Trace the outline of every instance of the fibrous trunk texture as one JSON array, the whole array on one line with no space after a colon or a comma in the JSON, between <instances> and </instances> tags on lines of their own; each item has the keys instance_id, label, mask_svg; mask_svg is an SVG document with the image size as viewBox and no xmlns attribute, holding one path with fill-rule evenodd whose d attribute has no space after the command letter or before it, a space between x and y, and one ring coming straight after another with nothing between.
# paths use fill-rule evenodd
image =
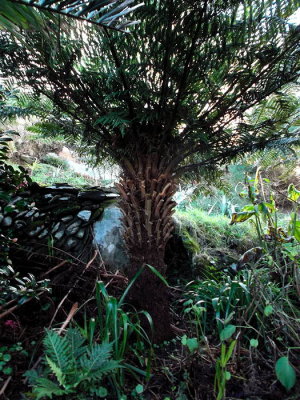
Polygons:
<instances>
[{"instance_id":1,"label":"fibrous trunk texture","mask_svg":"<svg viewBox=\"0 0 300 400\"><path fill-rule=\"evenodd\" d=\"M117 185L121 196L121 205L124 215L125 240L130 260L130 269L127 273L131 279L143 265L150 265L154 267L164 276L166 271L166 266L164 262L165 248L174 228L172 216L176 204L172 198L176 190L176 186L168 162L157 154L138 156L136 162L125 160L123 164L123 177ZM146 266L143 273L137 280L131 291L131 300L137 308L148 311L153 319L156 341L164 340L172 336L170 316L168 287Z\"/></svg>"}]
</instances>

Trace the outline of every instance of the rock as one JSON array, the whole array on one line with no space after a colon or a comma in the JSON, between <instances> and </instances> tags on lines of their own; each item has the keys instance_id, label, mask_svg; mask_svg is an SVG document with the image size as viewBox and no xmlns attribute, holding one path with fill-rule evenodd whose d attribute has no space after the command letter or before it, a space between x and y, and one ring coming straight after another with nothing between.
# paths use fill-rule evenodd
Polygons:
<instances>
[{"instance_id":1,"label":"rock","mask_svg":"<svg viewBox=\"0 0 300 400\"><path fill-rule=\"evenodd\" d=\"M57 184L52 186L48 186L44 188L44 190L51 191L67 193L77 194L79 191L80 190L76 188L71 186L66 183L61 183L63 184Z\"/></svg>"},{"instance_id":2,"label":"rock","mask_svg":"<svg viewBox=\"0 0 300 400\"><path fill-rule=\"evenodd\" d=\"M45 198L43 199L50 200L54 197L53 194L46 194L43 196Z\"/></svg>"},{"instance_id":3,"label":"rock","mask_svg":"<svg viewBox=\"0 0 300 400\"><path fill-rule=\"evenodd\" d=\"M19 196L18 196L12 200L9 204L10 205L12 205L18 202L19 201L23 201L23 198Z\"/></svg>"},{"instance_id":4,"label":"rock","mask_svg":"<svg viewBox=\"0 0 300 400\"><path fill-rule=\"evenodd\" d=\"M71 249L77 244L77 240L73 238L69 238L66 243L64 247L65 249L65 250L69 251Z\"/></svg>"},{"instance_id":5,"label":"rock","mask_svg":"<svg viewBox=\"0 0 300 400\"><path fill-rule=\"evenodd\" d=\"M100 201L103 201L107 199L116 198L119 196L113 193L106 193L102 191L83 191L78 194L78 198L82 200Z\"/></svg>"},{"instance_id":6,"label":"rock","mask_svg":"<svg viewBox=\"0 0 300 400\"><path fill-rule=\"evenodd\" d=\"M25 227L27 226L25 225L27 225L25 221L21 220L16 220L14 223L15 229L21 229Z\"/></svg>"},{"instance_id":7,"label":"rock","mask_svg":"<svg viewBox=\"0 0 300 400\"><path fill-rule=\"evenodd\" d=\"M51 230L52 235L53 234L57 232L59 228L60 224L60 222L59 222L55 224Z\"/></svg>"},{"instance_id":8,"label":"rock","mask_svg":"<svg viewBox=\"0 0 300 400\"><path fill-rule=\"evenodd\" d=\"M0 226L4 218L3 214L0 214Z\"/></svg>"},{"instance_id":9,"label":"rock","mask_svg":"<svg viewBox=\"0 0 300 400\"><path fill-rule=\"evenodd\" d=\"M27 234L31 237L37 236L40 232L41 232L44 227L43 225L42 227L38 227L32 231Z\"/></svg>"},{"instance_id":10,"label":"rock","mask_svg":"<svg viewBox=\"0 0 300 400\"><path fill-rule=\"evenodd\" d=\"M35 214L36 210L32 210L28 211L25 215L25 218L30 218Z\"/></svg>"},{"instance_id":11,"label":"rock","mask_svg":"<svg viewBox=\"0 0 300 400\"><path fill-rule=\"evenodd\" d=\"M68 216L61 218L62 221L66 223L67 222L71 221L73 218L73 216L69 215L71 216Z\"/></svg>"},{"instance_id":12,"label":"rock","mask_svg":"<svg viewBox=\"0 0 300 400\"><path fill-rule=\"evenodd\" d=\"M91 211L89 210L84 210L80 211L77 215L77 217L84 221L88 222L91 216Z\"/></svg>"},{"instance_id":13,"label":"rock","mask_svg":"<svg viewBox=\"0 0 300 400\"><path fill-rule=\"evenodd\" d=\"M54 236L55 239L58 240L59 240L64 236L65 232L64 230L61 230L57 232Z\"/></svg>"},{"instance_id":14,"label":"rock","mask_svg":"<svg viewBox=\"0 0 300 400\"><path fill-rule=\"evenodd\" d=\"M95 243L97 244L100 250L101 256L105 264L106 264L113 270L118 270L116 269L124 270L129 263L129 261L122 236L123 229L121 220L122 216L121 210L113 205L104 209L101 220L95 222L93 230Z\"/></svg>"},{"instance_id":15,"label":"rock","mask_svg":"<svg viewBox=\"0 0 300 400\"><path fill-rule=\"evenodd\" d=\"M65 196L63 197L59 197L59 201L68 201L72 198L69 196Z\"/></svg>"},{"instance_id":16,"label":"rock","mask_svg":"<svg viewBox=\"0 0 300 400\"><path fill-rule=\"evenodd\" d=\"M85 229L82 229L78 231L76 235L76 237L82 239L84 236L86 232Z\"/></svg>"},{"instance_id":17,"label":"rock","mask_svg":"<svg viewBox=\"0 0 300 400\"><path fill-rule=\"evenodd\" d=\"M46 229L44 229L38 236L39 239L42 239L49 235L49 231Z\"/></svg>"},{"instance_id":18,"label":"rock","mask_svg":"<svg viewBox=\"0 0 300 400\"><path fill-rule=\"evenodd\" d=\"M8 216L6 216L3 220L2 225L6 227L8 227L12 225L12 218Z\"/></svg>"},{"instance_id":19,"label":"rock","mask_svg":"<svg viewBox=\"0 0 300 400\"><path fill-rule=\"evenodd\" d=\"M66 230L66 234L69 235L75 235L78 231L81 225L81 221L75 221L75 222L69 225Z\"/></svg>"}]
</instances>

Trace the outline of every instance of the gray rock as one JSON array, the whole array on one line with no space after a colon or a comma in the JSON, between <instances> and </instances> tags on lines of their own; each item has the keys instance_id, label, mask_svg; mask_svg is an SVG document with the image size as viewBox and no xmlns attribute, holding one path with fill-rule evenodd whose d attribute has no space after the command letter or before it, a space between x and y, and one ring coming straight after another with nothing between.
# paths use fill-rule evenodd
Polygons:
<instances>
[{"instance_id":1,"label":"gray rock","mask_svg":"<svg viewBox=\"0 0 300 400\"><path fill-rule=\"evenodd\" d=\"M84 230L86 229L82 229L78 231L76 235L76 237L82 239L84 236L86 231Z\"/></svg>"},{"instance_id":2,"label":"gray rock","mask_svg":"<svg viewBox=\"0 0 300 400\"><path fill-rule=\"evenodd\" d=\"M81 225L81 221L79 220L80 221L76 221L67 227L66 232L67 235L75 235L78 231Z\"/></svg>"},{"instance_id":3,"label":"gray rock","mask_svg":"<svg viewBox=\"0 0 300 400\"><path fill-rule=\"evenodd\" d=\"M30 218L35 214L36 210L35 211L34 209L29 211L25 214L25 218Z\"/></svg>"},{"instance_id":4,"label":"gray rock","mask_svg":"<svg viewBox=\"0 0 300 400\"><path fill-rule=\"evenodd\" d=\"M112 198L117 198L118 196L118 195L111 193L105 193L102 191L83 191L78 194L78 198L83 200L98 201L104 201L105 199Z\"/></svg>"},{"instance_id":5,"label":"gray rock","mask_svg":"<svg viewBox=\"0 0 300 400\"><path fill-rule=\"evenodd\" d=\"M78 242L77 240L73 238L69 238L66 243L64 247L67 251L72 249L77 243Z\"/></svg>"},{"instance_id":6,"label":"gray rock","mask_svg":"<svg viewBox=\"0 0 300 400\"><path fill-rule=\"evenodd\" d=\"M73 216L69 215L71 216L68 216L61 218L62 221L66 223L67 222L71 221L73 218Z\"/></svg>"},{"instance_id":7,"label":"gray rock","mask_svg":"<svg viewBox=\"0 0 300 400\"><path fill-rule=\"evenodd\" d=\"M64 230L61 230L57 232L54 236L55 239L58 240L59 240L64 236L65 232Z\"/></svg>"},{"instance_id":8,"label":"gray rock","mask_svg":"<svg viewBox=\"0 0 300 400\"><path fill-rule=\"evenodd\" d=\"M49 235L49 231L46 229L44 229L38 236L39 239L42 239Z\"/></svg>"},{"instance_id":9,"label":"gray rock","mask_svg":"<svg viewBox=\"0 0 300 400\"><path fill-rule=\"evenodd\" d=\"M26 225L27 225L25 221L21 220L16 220L14 223L14 225L16 229L20 229L26 227Z\"/></svg>"},{"instance_id":10,"label":"gray rock","mask_svg":"<svg viewBox=\"0 0 300 400\"><path fill-rule=\"evenodd\" d=\"M27 234L31 237L37 236L40 232L41 232L44 227L45 226L40 226L42 227L38 227L32 231Z\"/></svg>"},{"instance_id":11,"label":"gray rock","mask_svg":"<svg viewBox=\"0 0 300 400\"><path fill-rule=\"evenodd\" d=\"M130 263L126 251L124 241L122 237L123 229L121 220L122 216L121 210L113 205L104 209L101 220L94 223L94 242L98 245L103 260L113 271L118 269L122 270Z\"/></svg>"},{"instance_id":12,"label":"gray rock","mask_svg":"<svg viewBox=\"0 0 300 400\"><path fill-rule=\"evenodd\" d=\"M59 201L69 201L71 198L72 197L66 196L62 197L59 197Z\"/></svg>"},{"instance_id":13,"label":"gray rock","mask_svg":"<svg viewBox=\"0 0 300 400\"><path fill-rule=\"evenodd\" d=\"M1 224L4 218L3 214L0 214L0 224Z\"/></svg>"},{"instance_id":14,"label":"gray rock","mask_svg":"<svg viewBox=\"0 0 300 400\"><path fill-rule=\"evenodd\" d=\"M52 235L53 234L57 232L60 226L60 222L59 222L55 224L51 230Z\"/></svg>"},{"instance_id":15,"label":"gray rock","mask_svg":"<svg viewBox=\"0 0 300 400\"><path fill-rule=\"evenodd\" d=\"M46 187L45 190L59 192L70 193L77 194L79 191L80 190L76 188L71 186L66 183L62 184L59 184L51 186Z\"/></svg>"},{"instance_id":16,"label":"gray rock","mask_svg":"<svg viewBox=\"0 0 300 400\"><path fill-rule=\"evenodd\" d=\"M84 210L80 211L77 215L77 217L84 221L88 222L91 216L91 211L89 210Z\"/></svg>"},{"instance_id":17,"label":"gray rock","mask_svg":"<svg viewBox=\"0 0 300 400\"><path fill-rule=\"evenodd\" d=\"M18 202L19 201L23 201L23 198L19 196L17 197L10 202L9 205L12 205Z\"/></svg>"},{"instance_id":18,"label":"gray rock","mask_svg":"<svg viewBox=\"0 0 300 400\"><path fill-rule=\"evenodd\" d=\"M44 197L44 199L49 200L50 200L54 197L53 196L52 194L45 194Z\"/></svg>"},{"instance_id":19,"label":"gray rock","mask_svg":"<svg viewBox=\"0 0 300 400\"><path fill-rule=\"evenodd\" d=\"M12 218L8 216L6 216L3 220L3 221L2 225L6 227L8 227L12 225Z\"/></svg>"}]
</instances>

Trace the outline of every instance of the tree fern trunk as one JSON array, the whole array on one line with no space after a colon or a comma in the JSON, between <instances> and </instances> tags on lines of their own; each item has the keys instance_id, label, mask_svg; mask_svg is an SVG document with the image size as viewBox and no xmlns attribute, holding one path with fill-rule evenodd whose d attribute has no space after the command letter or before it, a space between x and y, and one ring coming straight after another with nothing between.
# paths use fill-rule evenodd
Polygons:
<instances>
[{"instance_id":1,"label":"tree fern trunk","mask_svg":"<svg viewBox=\"0 0 300 400\"><path fill-rule=\"evenodd\" d=\"M121 204L124 214L125 240L131 263L128 275L132 278L142 265L148 264L156 268L164 276L167 269L164 260L165 248L174 228L172 217L175 203L171 198L177 189L168 162L157 154L141 155L135 163L125 160L123 164L123 175L118 187L122 199ZM162 281L152 273L148 267L143 272L132 289L131 299L138 308L148 311L153 319L155 331L155 337L157 341L164 340L172 335L170 324L168 290Z\"/></svg>"}]
</instances>

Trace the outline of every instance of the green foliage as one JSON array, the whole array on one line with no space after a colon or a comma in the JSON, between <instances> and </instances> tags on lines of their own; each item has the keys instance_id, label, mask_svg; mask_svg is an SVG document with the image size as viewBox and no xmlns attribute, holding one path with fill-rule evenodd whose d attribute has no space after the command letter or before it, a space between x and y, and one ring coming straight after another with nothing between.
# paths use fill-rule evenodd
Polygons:
<instances>
[{"instance_id":1,"label":"green foliage","mask_svg":"<svg viewBox=\"0 0 300 400\"><path fill-rule=\"evenodd\" d=\"M214 385L215 390L216 394L216 400L223 400L225 396L226 392L226 382L231 379L231 373L225 369L232 355L236 345L236 340L232 340L227 349L227 345L224 343L221 344L221 353L219 358L216 362L216 371Z\"/></svg>"},{"instance_id":2,"label":"green foliage","mask_svg":"<svg viewBox=\"0 0 300 400\"><path fill-rule=\"evenodd\" d=\"M184 210L176 210L175 216L177 223L179 232L183 237L185 244L192 254L200 254L209 249L221 249L225 251L230 247L238 249L239 253L245 251L251 247L256 240L253 227L239 225L229 226L230 221L228 217L221 215L210 215L198 208L191 207Z\"/></svg>"},{"instance_id":3,"label":"green foliage","mask_svg":"<svg viewBox=\"0 0 300 400\"><path fill-rule=\"evenodd\" d=\"M9 29L12 23L18 27L29 28L28 20L32 23L39 20L41 16L39 12L29 9L29 7L33 7L39 10L49 12L88 22L110 29L123 30L133 24L137 23L137 21L129 21L124 17L133 11L144 4L140 3L131 7L127 6L134 1L125 2L116 0L107 1L103 0L97 0L87 4L84 0L79 1L69 0L65 1L59 0L2 0L0 10L0 23L5 27Z\"/></svg>"},{"instance_id":4,"label":"green foliage","mask_svg":"<svg viewBox=\"0 0 300 400\"><path fill-rule=\"evenodd\" d=\"M44 340L45 358L47 367L44 371L42 376L37 375L34 371L30 371L25 374L30 380L30 384L33 385L33 393L36 399L40 399L45 397L50 399L54 396L75 395L67 398L85 399L87 394L103 397L104 389L98 386L106 374L114 374L120 367L120 361L115 361L111 357L113 343L95 343L89 344L81 334L79 330L75 328L69 328L64 337L59 336L55 331L50 330L46 331L46 335ZM55 382L49 379L49 377L53 374L55 378Z\"/></svg>"},{"instance_id":5,"label":"green foliage","mask_svg":"<svg viewBox=\"0 0 300 400\"><path fill-rule=\"evenodd\" d=\"M34 88L33 92L48 97L64 116L61 122L68 116L75 129L65 131L66 136L80 136L98 158L103 155L112 157L119 164L124 157L134 161L140 153L157 151L161 158L169 160L171 169L178 175L209 168L210 175L224 162L282 139L282 132L276 132L272 119L241 120L246 112L291 81L296 80L299 67L296 56L299 42L299 33L295 26L287 22L288 17L297 9L297 1L236 1L207 2L203 5L195 0L186 3L181 1L163 2L156 0L148 0L135 14L142 20L132 30L132 35L121 35L117 32L101 31L90 25L79 25L70 20L68 27L58 23L47 14L40 14L38 21L33 18L26 19L24 5L20 19L32 29L15 33L16 37L5 32L1 35L0 48L0 67L5 77L13 75L22 85ZM283 135L297 141L296 133L287 129ZM119 14L110 13L110 23L126 9ZM71 4L67 0L60 10ZM93 3L96 11L99 2ZM63 117L57 113L57 121ZM283 110L285 102L281 101Z\"/></svg>"},{"instance_id":6,"label":"green foliage","mask_svg":"<svg viewBox=\"0 0 300 400\"><path fill-rule=\"evenodd\" d=\"M280 243L300 242L300 222L297 215L300 208L299 195L300 192L291 184L288 189L286 198L293 203L293 211L290 215L290 220L288 224L288 229L284 230L279 224L275 199L273 194L270 195L270 198L266 198L264 185L270 182L266 179L262 179L260 171L258 168L255 179L251 179L249 178L244 190L240 195L249 199L252 203L244 206L240 212L234 213L233 212L230 225L244 222L250 220L254 223L260 243L267 250L273 248L274 251L281 251Z\"/></svg>"},{"instance_id":7,"label":"green foliage","mask_svg":"<svg viewBox=\"0 0 300 400\"><path fill-rule=\"evenodd\" d=\"M7 376L8 375L12 375L13 371L14 359L15 355L18 354L29 355L25 353L24 352L23 348L20 341L17 344L9 346L4 346L0 347L0 377L2 373L3 374ZM10 320L6 320L8 321L5 321L5 326L9 326L13 329L17 329L18 328L18 324L14 321Z\"/></svg>"},{"instance_id":8,"label":"green foliage","mask_svg":"<svg viewBox=\"0 0 300 400\"><path fill-rule=\"evenodd\" d=\"M37 281L34 275L30 274L20 277L20 272L15 272L10 264L10 260L8 258L6 261L7 265L0 268L0 285L1 289L0 298L0 304L4 304L9 301L13 300L17 300L19 304L22 304L32 297L38 298L38 295L42 292L51 292L51 288L49 286L50 280L46 279Z\"/></svg>"},{"instance_id":9,"label":"green foliage","mask_svg":"<svg viewBox=\"0 0 300 400\"><path fill-rule=\"evenodd\" d=\"M50 154L43 157L42 161L44 164L48 164L61 169L63 170L67 170L69 169L69 165L67 161L58 157L59 156L51 155Z\"/></svg>"},{"instance_id":10,"label":"green foliage","mask_svg":"<svg viewBox=\"0 0 300 400\"><path fill-rule=\"evenodd\" d=\"M288 390L289 390L295 385L296 381L296 373L294 369L289 362L289 361L287 357L281 357L281 358L277 360L275 367L276 375L281 384Z\"/></svg>"},{"instance_id":11,"label":"green foliage","mask_svg":"<svg viewBox=\"0 0 300 400\"><path fill-rule=\"evenodd\" d=\"M76 173L70 169L63 170L59 167L55 167L49 164L39 163L34 163L31 167L31 179L36 182L42 185L51 185L56 183L59 181L64 182L68 182L68 184L73 185L77 187L81 187L93 184L94 180L91 178L84 177Z\"/></svg>"}]
</instances>

